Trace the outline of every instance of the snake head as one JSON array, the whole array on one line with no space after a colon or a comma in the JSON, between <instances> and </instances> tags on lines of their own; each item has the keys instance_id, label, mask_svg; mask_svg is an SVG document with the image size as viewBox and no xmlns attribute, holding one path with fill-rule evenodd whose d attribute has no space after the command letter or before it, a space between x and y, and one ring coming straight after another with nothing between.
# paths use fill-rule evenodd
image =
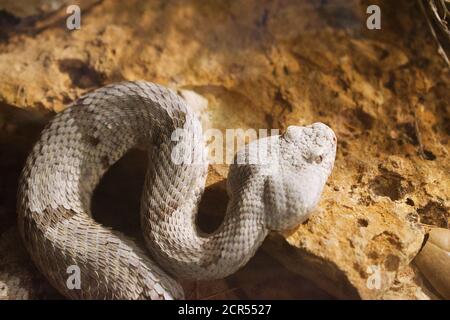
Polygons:
<instances>
[{"instance_id":1,"label":"snake head","mask_svg":"<svg viewBox=\"0 0 450 320\"><path fill-rule=\"evenodd\" d=\"M324 186L333 168L335 159L337 142L336 137L332 129L322 123L315 123L306 127L294 126L289 126L283 135L279 136L279 152L277 152L276 161L270 172L266 177L264 186L267 227L272 230L285 230L293 228L307 219L318 203Z\"/></svg>"}]
</instances>

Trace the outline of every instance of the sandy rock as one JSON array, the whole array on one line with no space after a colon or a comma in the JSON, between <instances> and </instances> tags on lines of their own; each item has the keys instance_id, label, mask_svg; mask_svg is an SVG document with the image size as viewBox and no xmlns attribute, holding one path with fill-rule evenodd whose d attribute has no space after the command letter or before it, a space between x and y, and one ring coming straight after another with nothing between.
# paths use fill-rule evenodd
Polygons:
<instances>
[{"instance_id":1,"label":"sandy rock","mask_svg":"<svg viewBox=\"0 0 450 320\"><path fill-rule=\"evenodd\" d=\"M6 11L15 16L20 17L26 17L53 11L59 9L63 5L70 2L66 0L36 0L20 1L16 1L0 0L0 9Z\"/></svg>"},{"instance_id":2,"label":"sandy rock","mask_svg":"<svg viewBox=\"0 0 450 320\"><path fill-rule=\"evenodd\" d=\"M23 29L22 13L11 10L18 17L7 20L0 33L0 170L0 233L7 237L6 231L16 227L15 192L21 165L38 132L53 113L58 112L83 93L111 82L141 79L157 82L177 90L201 110L203 127L224 131L229 128L285 128L291 124L303 125L322 120L333 128L338 138L338 151L335 167L315 215L295 230L272 236L263 248L290 270L308 278L335 296L342 298L433 298L422 284L415 281L418 271L408 266L421 247L424 236L423 223L448 228L450 201L448 183L450 179L449 128L450 75L438 54L415 2L405 1L377 1L383 12L382 32L365 29L365 1L348 1L319 8L316 1L236 1L225 4L219 1L132 1L104 1L82 6L81 30L70 31L65 28L66 13L64 5L51 15L39 15ZM218 223L227 203L225 184L227 164L210 165L206 192L199 216ZM34 287L46 282L37 276L30 261L23 260L24 271L17 276L8 268L8 276L34 280ZM33 111L45 117L41 120L21 119ZM26 256L22 247L7 253ZM135 162L128 163L127 174L134 172ZM29 296L48 297L43 293L30 291ZM118 221L120 226L130 220L128 216ZM227 149L226 158L235 153ZM0 256L7 250L0 246ZM234 279L243 279L239 272Z\"/></svg>"}]
</instances>

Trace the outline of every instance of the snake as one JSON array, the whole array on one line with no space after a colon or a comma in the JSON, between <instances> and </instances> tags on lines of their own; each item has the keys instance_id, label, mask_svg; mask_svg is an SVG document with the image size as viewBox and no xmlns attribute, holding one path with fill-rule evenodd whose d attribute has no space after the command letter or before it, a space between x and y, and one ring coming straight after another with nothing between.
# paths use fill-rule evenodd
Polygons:
<instances>
[{"instance_id":1,"label":"snake","mask_svg":"<svg viewBox=\"0 0 450 320\"><path fill-rule=\"evenodd\" d=\"M147 81L125 81L104 86L83 95L54 116L45 127L27 157L19 181L17 207L19 231L33 262L53 287L68 299L184 299L184 294L180 279L209 280L225 278L243 267L254 255L269 233L291 229L307 220L317 205L327 180L332 171L336 154L336 136L331 128L320 122L305 126L290 125L282 134L261 137L246 144L238 150L229 168L226 182L228 199L227 208L220 226L212 233L203 232L197 225L196 218L199 204L204 191L208 171L207 146L204 140L200 117L176 91ZM99 223L92 217L91 206L92 195L105 172L131 149L144 150L148 157L140 204L140 225L145 245L140 245L132 238ZM79 287L68 286L69 269L75 266L79 272Z\"/></svg>"}]
</instances>

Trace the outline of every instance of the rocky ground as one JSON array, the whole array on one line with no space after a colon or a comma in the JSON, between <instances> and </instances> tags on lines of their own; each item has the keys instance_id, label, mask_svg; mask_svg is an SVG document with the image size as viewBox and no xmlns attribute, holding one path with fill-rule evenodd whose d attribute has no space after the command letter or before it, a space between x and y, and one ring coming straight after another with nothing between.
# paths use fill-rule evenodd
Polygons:
<instances>
[{"instance_id":1,"label":"rocky ground","mask_svg":"<svg viewBox=\"0 0 450 320\"><path fill-rule=\"evenodd\" d=\"M333 127L338 139L338 151L335 167L316 214L297 229L272 235L249 265L228 279L210 282L184 283L188 298L290 298L441 299L412 261L421 248L426 231L433 226L449 229L450 179L449 137L450 133L450 73L441 57L417 3L412 1L303 1L289 0L267 1L79 1L82 14L80 30L67 31L64 1L29 1L27 5L0 0L0 298L61 298L33 266L21 243L16 226L15 198L18 177L26 155L45 123L66 105L85 92L111 82L140 79L161 83L180 91L192 103L203 108L202 120L205 128L284 128L291 123L301 125L321 121ZM143 156L132 152L108 173L95 195L93 211L98 220L139 238L137 209L144 168ZM200 222L204 229L211 230L219 223L227 202L225 190L227 165L212 165L204 198L201 205ZM367 5L379 4L382 11L382 30L368 30L365 26Z\"/></svg>"}]
</instances>

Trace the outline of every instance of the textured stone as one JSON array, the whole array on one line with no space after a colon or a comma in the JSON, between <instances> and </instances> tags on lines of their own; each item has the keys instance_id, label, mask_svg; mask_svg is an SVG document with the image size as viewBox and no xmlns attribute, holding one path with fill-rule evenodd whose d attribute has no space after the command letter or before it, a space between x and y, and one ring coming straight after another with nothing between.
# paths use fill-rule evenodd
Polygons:
<instances>
[{"instance_id":1,"label":"textured stone","mask_svg":"<svg viewBox=\"0 0 450 320\"><path fill-rule=\"evenodd\" d=\"M34 8L10 9L8 17L2 20L0 35L0 173L0 222L1 242L15 233L15 193L21 164L48 115L61 110L76 97L99 86L116 81L143 79L160 83L178 90L201 109L204 128L216 128L223 131L227 128L285 128L290 124L302 125L317 121L325 122L333 128L339 138L336 165L316 214L306 223L282 235L274 235L265 245L265 250L291 270L290 277L300 273L339 298L435 298L423 284L416 268L408 265L420 249L424 236L423 223L449 228L450 190L449 128L450 75L437 51L418 7L411 1L376 1L382 8L382 31L369 31L365 27L367 1L338 1L328 6L318 6L316 1L194 1L132 1L82 2L82 30L68 31L65 27L65 6L47 15ZM219 223L227 201L225 190L226 165L212 165L207 183L208 187L201 205L200 222L210 231ZM52 293L36 289L45 282L26 258L13 265L25 267L16 273L9 263L0 263L0 282L11 283L10 277L18 277L21 283L32 283L28 297L51 297ZM0 245L0 255L26 255L19 243L17 251ZM240 285L215 282L226 293L214 297L232 297L228 290ZM381 273L380 289L372 289L372 276L375 269ZM318 289L311 289L313 297L329 297ZM307 293L290 291L294 297L307 297ZM118 220L122 226L130 220L128 216ZM131 162L124 172L133 171L135 163ZM231 279L245 280L244 272ZM269 290L264 297L277 294ZM33 19L21 18L33 14Z\"/></svg>"}]
</instances>

